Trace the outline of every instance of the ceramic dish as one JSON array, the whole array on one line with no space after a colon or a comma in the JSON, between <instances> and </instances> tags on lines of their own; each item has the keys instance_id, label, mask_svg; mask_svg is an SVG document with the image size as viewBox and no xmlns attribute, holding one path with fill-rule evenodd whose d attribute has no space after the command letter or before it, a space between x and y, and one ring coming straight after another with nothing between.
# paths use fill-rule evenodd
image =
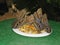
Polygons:
<instances>
[{"instance_id":1,"label":"ceramic dish","mask_svg":"<svg viewBox=\"0 0 60 45\"><path fill-rule=\"evenodd\" d=\"M42 37L50 35L52 33L43 32L45 33L35 34L29 34L22 32L18 29L13 29L14 32L20 35L26 36L29 37Z\"/></svg>"}]
</instances>

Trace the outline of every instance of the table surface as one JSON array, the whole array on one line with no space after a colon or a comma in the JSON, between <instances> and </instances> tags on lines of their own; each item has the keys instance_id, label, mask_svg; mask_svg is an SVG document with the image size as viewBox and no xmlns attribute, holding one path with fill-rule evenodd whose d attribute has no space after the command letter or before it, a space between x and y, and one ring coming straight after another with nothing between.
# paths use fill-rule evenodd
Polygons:
<instances>
[{"instance_id":1,"label":"table surface","mask_svg":"<svg viewBox=\"0 0 60 45\"><path fill-rule=\"evenodd\" d=\"M9 19L7 20L1 21L0 24L0 45L60 45L60 22L53 21L49 20L49 23L51 27L53 32L52 33L51 35L44 37L35 38L27 37L19 35L14 32L13 33L12 26L12 25L15 20L16 19Z\"/></svg>"}]
</instances>

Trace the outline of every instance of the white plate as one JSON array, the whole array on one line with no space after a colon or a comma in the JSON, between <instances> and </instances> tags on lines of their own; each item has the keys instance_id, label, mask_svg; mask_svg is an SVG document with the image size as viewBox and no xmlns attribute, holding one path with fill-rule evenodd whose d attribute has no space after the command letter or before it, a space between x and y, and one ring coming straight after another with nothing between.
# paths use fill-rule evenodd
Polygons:
<instances>
[{"instance_id":1,"label":"white plate","mask_svg":"<svg viewBox=\"0 0 60 45\"><path fill-rule=\"evenodd\" d=\"M52 33L43 32L45 33L35 34L29 34L22 32L21 31L17 29L13 29L14 32L20 35L26 36L29 37L42 37L50 35Z\"/></svg>"}]
</instances>

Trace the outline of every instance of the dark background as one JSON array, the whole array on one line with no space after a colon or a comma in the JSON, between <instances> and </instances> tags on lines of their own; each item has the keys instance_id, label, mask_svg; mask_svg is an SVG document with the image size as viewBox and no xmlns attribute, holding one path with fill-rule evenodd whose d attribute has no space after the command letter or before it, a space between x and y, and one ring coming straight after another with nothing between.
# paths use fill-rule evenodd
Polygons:
<instances>
[{"instance_id":1,"label":"dark background","mask_svg":"<svg viewBox=\"0 0 60 45\"><path fill-rule=\"evenodd\" d=\"M13 0L13 3L15 3L17 8L20 10L24 8L26 8L33 13L35 11L39 8L41 7L43 9L43 13L47 13L48 19L59 21L60 21L60 0ZM4 13L8 12L8 8L9 9L6 3L6 0L0 0L0 13L1 17Z\"/></svg>"}]
</instances>

